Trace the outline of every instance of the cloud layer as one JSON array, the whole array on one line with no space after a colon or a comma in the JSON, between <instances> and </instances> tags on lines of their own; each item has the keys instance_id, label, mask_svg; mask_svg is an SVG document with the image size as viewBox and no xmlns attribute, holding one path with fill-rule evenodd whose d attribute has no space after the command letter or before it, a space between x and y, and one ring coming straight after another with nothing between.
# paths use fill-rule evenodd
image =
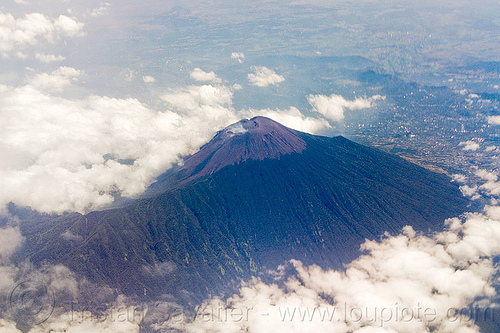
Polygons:
<instances>
[{"instance_id":1,"label":"cloud layer","mask_svg":"<svg viewBox=\"0 0 500 333\"><path fill-rule=\"evenodd\" d=\"M466 309L480 299L487 299L495 294L491 279L496 270L492 262L492 256L500 254L500 224L498 210L491 209L485 214L470 214L463 220L456 218L447 221L448 229L432 237L417 235L411 227L405 227L403 234L378 241L368 241L362 247L367 253L348 265L345 271L324 270L316 266L304 267L299 261L292 261L296 274L277 284L267 284L258 279L254 279L242 287L238 293L225 301L214 299L206 303L192 322L179 317L172 318L163 324L164 332L173 327L189 332L349 332L361 333L370 332L480 332ZM492 309L484 305L485 320L492 320Z\"/></svg>"},{"instance_id":2,"label":"cloud layer","mask_svg":"<svg viewBox=\"0 0 500 333\"><path fill-rule=\"evenodd\" d=\"M3 300L0 304L0 333L16 333L27 332L31 333L52 332L118 332L135 333L139 332L139 324L144 318L145 312L137 308L130 309L127 300L124 296L116 294L113 290L104 286L93 285L84 279L78 279L75 274L63 265L43 265L36 267L26 260L15 266L11 261L11 256L21 245L24 239L21 235L16 220L2 215L2 219L10 219L6 227L0 229L0 296Z\"/></svg>"},{"instance_id":3,"label":"cloud layer","mask_svg":"<svg viewBox=\"0 0 500 333\"><path fill-rule=\"evenodd\" d=\"M481 180L473 185L475 195L490 198L491 205L485 207L483 213L469 213L460 218L453 218L446 221L444 231L430 236L418 234L408 225L399 236L388 236L380 241L367 241L361 246L365 253L341 271L325 270L317 266L305 267L301 262L292 260L290 264L295 272L290 274L290 267L283 266L271 273L275 277L276 283L266 283L257 277L244 284L238 293L225 300L215 298L207 301L196 313L196 317L180 314L171 316L160 325L162 333L174 328L187 332L317 332L360 333L429 332L445 333L450 332L479 333L479 327L475 324L494 322L498 316L498 307L490 303L497 298L495 280L498 269L493 260L500 252L500 208L497 204L500 197L499 175L479 168L475 174ZM468 181L464 175L454 175L455 179L462 183Z\"/></svg>"},{"instance_id":4,"label":"cloud layer","mask_svg":"<svg viewBox=\"0 0 500 333\"><path fill-rule=\"evenodd\" d=\"M218 104L216 87L208 96L203 94L208 88L191 91L192 95L175 94L170 97L179 101L188 96L191 103L182 115L171 111L156 112L148 108L135 99L120 99L98 96L91 96L82 100L69 100L48 94L44 90L60 91L70 84L70 77L77 72L63 68L49 75L36 75L28 85L16 88L0 86L1 123L0 154L4 157L0 163L0 204L4 205L10 201L45 212L84 211L113 201L112 193L117 192L125 196L133 196L142 192L152 179L179 159L180 154L192 153L212 135L214 131L236 120L230 111ZM230 96L226 95L226 102L230 102Z\"/></svg>"},{"instance_id":5,"label":"cloud layer","mask_svg":"<svg viewBox=\"0 0 500 333\"><path fill-rule=\"evenodd\" d=\"M25 84L17 87L0 85L0 208L11 202L43 212L87 211L111 203L116 195L131 197L138 195L158 176L184 155L193 153L220 129L245 117L265 115L295 129L315 133L329 127L328 121L304 116L298 109L237 111L232 106L232 90L218 83L191 86L166 93L160 97L167 105L162 111L154 110L133 98L121 99L104 96L89 96L78 99L70 99L60 96L79 89L76 85L82 73L78 70L70 67L61 67L49 73L37 73L28 78Z\"/></svg>"}]
</instances>

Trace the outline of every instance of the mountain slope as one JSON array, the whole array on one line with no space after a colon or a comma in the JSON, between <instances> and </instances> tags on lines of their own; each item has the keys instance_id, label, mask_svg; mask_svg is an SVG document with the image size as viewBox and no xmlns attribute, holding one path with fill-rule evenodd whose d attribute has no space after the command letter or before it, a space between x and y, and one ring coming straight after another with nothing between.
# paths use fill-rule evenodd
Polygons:
<instances>
[{"instance_id":1,"label":"mountain slope","mask_svg":"<svg viewBox=\"0 0 500 333\"><path fill-rule=\"evenodd\" d=\"M21 253L36 262L46 261L62 263L93 281L108 284L126 293L146 298L166 294L185 299L200 298L231 289L231 284L258 274L264 269L272 269L292 258L329 267L338 267L358 256L358 246L366 239L375 239L385 232L397 233L407 224L421 231L438 230L445 218L458 215L466 209L467 201L445 175L433 173L397 157L352 142L342 137L329 138L310 135L288 129L266 118L259 117L233 125L220 132L196 154L186 159L184 164L166 173L147 193L146 197L125 207L82 215L74 214L36 223L25 223L22 232L30 240Z\"/></svg>"}]
</instances>

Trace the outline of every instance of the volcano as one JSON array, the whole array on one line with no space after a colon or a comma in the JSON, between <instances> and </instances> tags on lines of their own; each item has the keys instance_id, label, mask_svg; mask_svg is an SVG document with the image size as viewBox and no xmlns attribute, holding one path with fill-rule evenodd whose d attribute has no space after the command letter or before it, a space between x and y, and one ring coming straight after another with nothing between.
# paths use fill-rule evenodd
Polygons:
<instances>
[{"instance_id":1,"label":"volcano","mask_svg":"<svg viewBox=\"0 0 500 333\"><path fill-rule=\"evenodd\" d=\"M190 175L202 176L216 172L226 166L240 163L249 160L279 159L281 156L293 153L301 153L306 147L305 141L300 137L298 133L275 122L267 118L261 117L257 117L249 120L244 120L232 125L221 131L206 145L196 154L185 161L184 167Z\"/></svg>"},{"instance_id":2,"label":"volcano","mask_svg":"<svg viewBox=\"0 0 500 333\"><path fill-rule=\"evenodd\" d=\"M432 232L441 229L444 219L464 213L468 202L444 174L434 173L398 157L353 142L341 136L331 138L311 135L290 129L263 116L237 122L221 131L195 154L186 158L184 162L160 176L142 197L123 207L85 214L70 214L58 217L49 217L22 224L22 232L28 240L20 253L34 262L62 263L93 282L109 285L126 294L148 299L166 294L182 299L199 299L229 291L240 281L294 259L328 268L339 268L359 255L359 245L367 239L377 239L385 233L398 233L407 224L422 232Z\"/></svg>"}]
</instances>

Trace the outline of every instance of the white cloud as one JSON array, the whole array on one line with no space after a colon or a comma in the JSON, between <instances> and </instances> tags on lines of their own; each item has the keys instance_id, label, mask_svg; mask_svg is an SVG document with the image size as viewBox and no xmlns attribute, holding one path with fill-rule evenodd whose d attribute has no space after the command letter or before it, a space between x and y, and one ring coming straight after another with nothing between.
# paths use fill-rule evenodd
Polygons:
<instances>
[{"instance_id":1,"label":"white cloud","mask_svg":"<svg viewBox=\"0 0 500 333\"><path fill-rule=\"evenodd\" d=\"M54 29L53 24L49 18L41 14L37 13L28 14L23 18L15 19L11 14L0 12L1 31L2 31L0 42L0 51L5 52L10 51L16 47L23 48L37 43L37 38L41 37L51 41L53 38Z\"/></svg>"},{"instance_id":2,"label":"white cloud","mask_svg":"<svg viewBox=\"0 0 500 333\"><path fill-rule=\"evenodd\" d=\"M120 74L123 78L125 81L130 82L136 77L137 73L131 69L130 68L126 68L121 71Z\"/></svg>"},{"instance_id":3,"label":"white cloud","mask_svg":"<svg viewBox=\"0 0 500 333\"><path fill-rule=\"evenodd\" d=\"M232 59L236 59L240 64L244 62L243 61L245 57L246 56L242 53L236 52L232 52L231 57Z\"/></svg>"},{"instance_id":4,"label":"white cloud","mask_svg":"<svg viewBox=\"0 0 500 333\"><path fill-rule=\"evenodd\" d=\"M500 125L500 116L490 116L492 117L488 117L488 123L491 124L496 125Z\"/></svg>"},{"instance_id":5,"label":"white cloud","mask_svg":"<svg viewBox=\"0 0 500 333\"><path fill-rule=\"evenodd\" d=\"M469 197L473 200L476 200L480 198L489 198L492 203L490 204L495 205L499 203L496 198L500 197L500 183L498 175L496 173L483 169L479 169L474 172L475 176L479 177L479 180L476 180L471 186L465 185L460 186L460 190L462 191L463 195ZM456 180L459 175L455 175L454 177ZM465 176L462 183L466 182Z\"/></svg>"},{"instance_id":6,"label":"white cloud","mask_svg":"<svg viewBox=\"0 0 500 333\"><path fill-rule=\"evenodd\" d=\"M299 130L314 133L330 126L325 120L306 117L295 107L287 110L237 111L232 106L232 90L224 85L209 85L191 86L164 94L162 98L168 105L169 109L162 111L152 110L135 99L120 99L103 96L91 96L74 100L52 95L67 89L80 73L77 69L63 66L49 74L36 74L25 86L13 87L0 85L0 208L11 202L43 212L86 211L111 203L114 199L111 193L119 193L127 198L141 194L151 182L174 163L179 161L180 156L193 153L220 129L245 117L258 114L265 115Z\"/></svg>"},{"instance_id":7,"label":"white cloud","mask_svg":"<svg viewBox=\"0 0 500 333\"><path fill-rule=\"evenodd\" d=\"M82 32L84 24L79 22L74 18L69 17L64 15L60 15L57 19L54 20L54 27L56 31L60 34L71 37L77 37L86 35Z\"/></svg>"},{"instance_id":8,"label":"white cloud","mask_svg":"<svg viewBox=\"0 0 500 333\"><path fill-rule=\"evenodd\" d=\"M36 59L42 62L47 63L64 61L66 58L61 55L55 56L57 55L51 55L36 53Z\"/></svg>"},{"instance_id":9,"label":"white cloud","mask_svg":"<svg viewBox=\"0 0 500 333\"><path fill-rule=\"evenodd\" d=\"M150 76L143 76L143 82L148 83L152 83L156 82L156 79L154 77Z\"/></svg>"},{"instance_id":10,"label":"white cloud","mask_svg":"<svg viewBox=\"0 0 500 333\"><path fill-rule=\"evenodd\" d=\"M328 119L334 121L340 121L344 119L344 114L346 109L353 110L368 108L372 106L374 101L384 99L386 98L384 96L376 95L369 98L360 98L350 101L339 95L333 94L329 96L321 95L308 95L308 101L313 108L313 111L320 113Z\"/></svg>"},{"instance_id":11,"label":"white cloud","mask_svg":"<svg viewBox=\"0 0 500 333\"><path fill-rule=\"evenodd\" d=\"M41 324L35 326L27 333L65 332L70 333L98 333L109 332L132 333L138 333L140 329L139 323L128 319L127 316L138 315L133 313L134 309L120 308L113 309L107 309L110 314L106 314L101 317L87 311L75 313L75 311L65 313L57 316L53 316L47 321ZM107 318L112 313L117 318Z\"/></svg>"},{"instance_id":12,"label":"white cloud","mask_svg":"<svg viewBox=\"0 0 500 333\"><path fill-rule=\"evenodd\" d=\"M143 266L144 271L149 274L155 276L162 276L164 277L173 274L176 270L177 269L175 264L171 262L164 262L162 263L156 264L153 266L147 265Z\"/></svg>"},{"instance_id":13,"label":"white cloud","mask_svg":"<svg viewBox=\"0 0 500 333\"><path fill-rule=\"evenodd\" d=\"M203 82L221 82L221 81L213 71L209 72L206 72L199 68L195 68L190 74L190 77L196 81Z\"/></svg>"},{"instance_id":14,"label":"white cloud","mask_svg":"<svg viewBox=\"0 0 500 333\"><path fill-rule=\"evenodd\" d=\"M0 228L0 264L4 264L10 257L19 247L22 243L24 238L22 236L19 228L15 227L8 227L6 228Z\"/></svg>"},{"instance_id":15,"label":"white cloud","mask_svg":"<svg viewBox=\"0 0 500 333\"><path fill-rule=\"evenodd\" d=\"M265 87L271 85L275 85L284 81L285 79L283 76L279 75L274 71L266 67L262 66L253 66L254 73L248 74L249 82L253 85L260 87Z\"/></svg>"},{"instance_id":16,"label":"white cloud","mask_svg":"<svg viewBox=\"0 0 500 333\"><path fill-rule=\"evenodd\" d=\"M466 142L461 142L460 141L459 146L463 146L463 150L468 151L475 151L479 149L480 147L481 146L477 143L473 141L464 141Z\"/></svg>"},{"instance_id":17,"label":"white cloud","mask_svg":"<svg viewBox=\"0 0 500 333\"><path fill-rule=\"evenodd\" d=\"M21 18L16 18L11 14L0 11L0 52L3 56L7 56L11 51L18 51L37 44L42 40L52 43L56 40L65 37L75 37L82 36L84 24L79 22L74 18L62 15L54 19L40 13L30 13Z\"/></svg>"},{"instance_id":18,"label":"white cloud","mask_svg":"<svg viewBox=\"0 0 500 333\"><path fill-rule=\"evenodd\" d=\"M0 332L5 333L22 333L22 331L18 330L16 326L15 322L4 320L5 319L0 319Z\"/></svg>"},{"instance_id":19,"label":"white cloud","mask_svg":"<svg viewBox=\"0 0 500 333\"><path fill-rule=\"evenodd\" d=\"M231 58L236 59L244 59L245 57L243 53L236 52L232 52L231 57Z\"/></svg>"},{"instance_id":20,"label":"white cloud","mask_svg":"<svg viewBox=\"0 0 500 333\"><path fill-rule=\"evenodd\" d=\"M498 177L497 175L493 173L483 169L480 169L475 172L475 175L481 178L481 179L493 182L497 181Z\"/></svg>"},{"instance_id":21,"label":"white cloud","mask_svg":"<svg viewBox=\"0 0 500 333\"><path fill-rule=\"evenodd\" d=\"M51 265L43 264L35 266L28 261L24 261L15 265L11 262L10 257L20 246L24 240L17 225L18 221L11 216L3 215L1 219L11 225L0 229L0 298L6 301L1 304L0 333L21 333L15 322L29 328L29 333L48 332L120 332L135 333L139 332L139 325L143 319L145 314L139 307L130 308L126 297L122 295L117 296L111 288L91 284L85 279L78 280L73 272L63 265ZM104 309L104 313L98 314L95 308L81 304L94 304L100 309ZM159 274L166 272L169 268L161 264L158 268Z\"/></svg>"},{"instance_id":22,"label":"white cloud","mask_svg":"<svg viewBox=\"0 0 500 333\"><path fill-rule=\"evenodd\" d=\"M35 75L32 79L29 80L29 85L30 85L39 90L49 92L62 92L66 88L70 86L79 77L81 73L80 71L70 67L61 67L50 74L44 73Z\"/></svg>"},{"instance_id":23,"label":"white cloud","mask_svg":"<svg viewBox=\"0 0 500 333\"><path fill-rule=\"evenodd\" d=\"M457 311L471 305L479 298L487 299L496 293L492 285L492 277L496 270L491 257L500 253L500 221L492 219L499 212L489 207L488 216L480 214L469 214L463 222L456 218L448 221L448 229L432 237L420 236L410 227L405 227L403 234L385 239L379 242L368 241L361 247L368 252L349 264L344 271L324 270L317 266L304 267L299 261L291 261L297 273L285 280L283 284L267 284L255 278L243 286L237 294L224 301L216 298L209 301L199 311L200 315L190 322L172 320L164 324L164 328L175 327L187 332L319 332L351 332L355 333L376 332L384 333L403 332L480 332L471 319Z\"/></svg>"},{"instance_id":24,"label":"white cloud","mask_svg":"<svg viewBox=\"0 0 500 333\"><path fill-rule=\"evenodd\" d=\"M476 186L471 187L467 185L462 185L464 186L460 186L460 189L463 195L469 197L475 197L477 194L478 187Z\"/></svg>"},{"instance_id":25,"label":"white cloud","mask_svg":"<svg viewBox=\"0 0 500 333\"><path fill-rule=\"evenodd\" d=\"M18 226L18 220L10 218L6 216L1 216L3 221L8 220L6 227L0 228L0 297L6 300L7 293L11 290L13 285L14 285L18 268L11 264L11 257L22 244L25 238L22 235ZM13 326L7 321L1 321L6 318L0 318L0 332L3 324L7 327Z\"/></svg>"},{"instance_id":26,"label":"white cloud","mask_svg":"<svg viewBox=\"0 0 500 333\"><path fill-rule=\"evenodd\" d=\"M268 109L260 110L249 110L241 114L248 118L259 116L263 116L274 120L290 128L300 131L315 134L332 127L324 118L316 118L304 116L297 108L292 107L287 110L272 110Z\"/></svg>"},{"instance_id":27,"label":"white cloud","mask_svg":"<svg viewBox=\"0 0 500 333\"><path fill-rule=\"evenodd\" d=\"M79 242L83 241L83 239L80 235L76 235L71 232L70 230L66 230L65 232L61 234L61 236L64 240L68 241L72 241Z\"/></svg>"},{"instance_id":28,"label":"white cloud","mask_svg":"<svg viewBox=\"0 0 500 333\"><path fill-rule=\"evenodd\" d=\"M465 183L467 179L465 175L459 174L453 174L452 177L454 181L461 183Z\"/></svg>"},{"instance_id":29,"label":"white cloud","mask_svg":"<svg viewBox=\"0 0 500 333\"><path fill-rule=\"evenodd\" d=\"M186 89L178 90L174 92L163 95L162 99L178 109L191 111L196 110L201 107L209 107L213 110L217 110L222 113L226 113L228 110L224 107L232 105L232 92L226 86L201 85L203 86L191 86Z\"/></svg>"},{"instance_id":30,"label":"white cloud","mask_svg":"<svg viewBox=\"0 0 500 333\"><path fill-rule=\"evenodd\" d=\"M85 279L78 280L73 272L63 265L53 265L41 264L36 266L26 260L15 265L11 262L10 257L20 246L24 240L17 226L11 226L0 229L0 298L6 301L1 304L0 333L17 333L21 332L16 325L21 323L27 327L32 326L28 332L34 333L43 332L131 332L138 332L140 323L144 317L144 312L131 312L127 309L128 299L122 295L117 296L112 289L104 286L93 285ZM94 302L99 308L108 307L105 312L105 316L96 314L95 308L80 305L84 302L89 305ZM3 214L2 219L10 225L15 225L19 222L10 216ZM160 267L162 273L168 268ZM87 309L95 312L82 312ZM126 316L127 313L134 316Z\"/></svg>"},{"instance_id":31,"label":"white cloud","mask_svg":"<svg viewBox=\"0 0 500 333\"><path fill-rule=\"evenodd\" d=\"M103 3L101 3L99 7L93 9L90 13L91 16L94 17L103 16L108 15L111 4L107 2Z\"/></svg>"},{"instance_id":32,"label":"white cloud","mask_svg":"<svg viewBox=\"0 0 500 333\"><path fill-rule=\"evenodd\" d=\"M486 206L485 209L486 214L491 218L496 220L500 220L500 207L498 206Z\"/></svg>"},{"instance_id":33,"label":"white cloud","mask_svg":"<svg viewBox=\"0 0 500 333\"><path fill-rule=\"evenodd\" d=\"M0 164L0 204L4 205L10 201L45 212L84 211L113 201L110 192L119 191L126 197L140 194L150 182L179 158L179 154L191 152L208 139L214 131L229 122L228 116L213 120L209 109L203 117L190 116L182 117L172 112L154 112L134 99L117 99L106 97L92 96L84 100L73 101L48 95L30 85L13 89L3 86L0 90L1 119L0 152L2 156ZM122 164L118 161L132 159L132 164Z\"/></svg>"},{"instance_id":34,"label":"white cloud","mask_svg":"<svg viewBox=\"0 0 500 333\"><path fill-rule=\"evenodd\" d=\"M480 169L475 172L475 175L479 177L487 182L479 186L479 190L480 189L486 194L490 196L500 196L500 181L498 181L498 176L494 173L488 171L486 170Z\"/></svg>"},{"instance_id":35,"label":"white cloud","mask_svg":"<svg viewBox=\"0 0 500 333\"><path fill-rule=\"evenodd\" d=\"M25 53L18 51L20 52L17 52L15 56L16 56L16 58L23 60L27 59L28 57Z\"/></svg>"}]
</instances>

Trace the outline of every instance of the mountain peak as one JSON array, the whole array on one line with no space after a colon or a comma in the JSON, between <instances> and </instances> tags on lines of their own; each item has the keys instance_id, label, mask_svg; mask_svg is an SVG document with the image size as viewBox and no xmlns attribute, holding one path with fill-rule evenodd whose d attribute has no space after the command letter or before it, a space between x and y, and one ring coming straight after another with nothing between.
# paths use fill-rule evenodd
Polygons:
<instances>
[{"instance_id":1,"label":"mountain peak","mask_svg":"<svg viewBox=\"0 0 500 333\"><path fill-rule=\"evenodd\" d=\"M262 116L258 116L250 119L244 119L226 127L217 134L231 136L244 134L247 133L258 133L264 135L285 134L282 132L287 130L290 131L290 129L282 125L275 121Z\"/></svg>"},{"instance_id":2,"label":"mountain peak","mask_svg":"<svg viewBox=\"0 0 500 333\"><path fill-rule=\"evenodd\" d=\"M212 140L205 145L195 154L186 159L183 166L190 178L203 176L214 173L226 166L240 163L249 160L279 159L280 156L295 153L300 153L306 148L306 144L296 131L286 127L266 117L259 116L249 119L244 119L227 127L216 134Z\"/></svg>"}]
</instances>

